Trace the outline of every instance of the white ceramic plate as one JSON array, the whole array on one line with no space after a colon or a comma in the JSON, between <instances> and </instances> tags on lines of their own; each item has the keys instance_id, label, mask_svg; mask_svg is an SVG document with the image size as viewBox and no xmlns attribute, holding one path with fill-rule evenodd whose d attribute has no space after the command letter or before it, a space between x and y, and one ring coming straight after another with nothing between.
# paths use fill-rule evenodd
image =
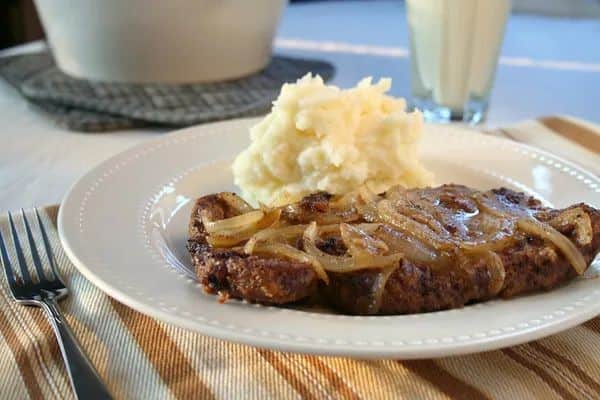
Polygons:
<instances>
[{"instance_id":1,"label":"white ceramic plate","mask_svg":"<svg viewBox=\"0 0 600 400\"><path fill-rule=\"evenodd\" d=\"M338 315L248 304L235 300L220 305L214 296L204 294L189 272L190 263L185 248L187 224L193 199L208 193L234 189L229 166L234 156L248 144L248 128L257 120L247 119L200 126L183 130L133 148L101 164L77 182L66 197L60 209L59 232L67 254L85 276L112 297L143 313L170 323L223 339L274 349L317 354L354 356L364 358L424 358L488 350L521 343L563 330L596 316L600 311L600 288L598 280L580 279L551 292L521 297L507 301L497 300L453 310L416 315L367 317ZM455 127L429 126L424 138L423 155L425 164L436 173L438 183L456 182L483 189L504 186L530 193L552 205L560 207L582 201L600 207L600 179L567 161L533 148Z\"/></svg>"}]
</instances>

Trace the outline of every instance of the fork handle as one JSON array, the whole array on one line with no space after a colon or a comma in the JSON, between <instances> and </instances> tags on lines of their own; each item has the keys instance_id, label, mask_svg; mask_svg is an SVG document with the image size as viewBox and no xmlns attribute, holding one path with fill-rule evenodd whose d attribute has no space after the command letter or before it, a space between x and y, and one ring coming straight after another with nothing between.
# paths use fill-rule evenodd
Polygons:
<instances>
[{"instance_id":1,"label":"fork handle","mask_svg":"<svg viewBox=\"0 0 600 400\"><path fill-rule=\"evenodd\" d=\"M100 378L97 372L82 350L71 329L67 323L54 298L45 298L41 303L56 335L74 393L77 399L85 400L92 399L111 399L110 394Z\"/></svg>"}]
</instances>

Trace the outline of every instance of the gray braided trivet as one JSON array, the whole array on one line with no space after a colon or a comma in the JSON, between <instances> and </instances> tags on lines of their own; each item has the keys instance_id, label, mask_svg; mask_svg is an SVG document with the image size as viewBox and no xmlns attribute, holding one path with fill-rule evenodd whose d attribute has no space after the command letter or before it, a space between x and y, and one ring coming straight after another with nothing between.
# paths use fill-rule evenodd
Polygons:
<instances>
[{"instance_id":1,"label":"gray braided trivet","mask_svg":"<svg viewBox=\"0 0 600 400\"><path fill-rule=\"evenodd\" d=\"M93 82L70 77L58 70L48 52L0 58L0 75L13 85L29 100L40 108L60 124L74 130L87 131L103 131L153 125L185 126L205 122L244 116L260 115L268 110L284 82L294 81L308 72L319 74L327 81L334 75L333 65L325 62L276 56L264 70L248 77L224 82L174 85L168 84L134 84Z\"/></svg>"}]
</instances>

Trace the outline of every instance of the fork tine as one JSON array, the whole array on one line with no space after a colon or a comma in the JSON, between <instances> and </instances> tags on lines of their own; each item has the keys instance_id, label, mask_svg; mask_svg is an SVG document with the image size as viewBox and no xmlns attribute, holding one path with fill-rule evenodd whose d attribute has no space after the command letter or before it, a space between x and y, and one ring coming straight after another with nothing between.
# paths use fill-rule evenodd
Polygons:
<instances>
[{"instance_id":1,"label":"fork tine","mask_svg":"<svg viewBox=\"0 0 600 400\"><path fill-rule=\"evenodd\" d=\"M11 214L9 211L8 215L11 231L12 236L18 261L20 268L22 279L25 284L31 283L32 281L30 274L28 270L23 251L20 243L18 237L14 222Z\"/></svg>"},{"instance_id":2,"label":"fork tine","mask_svg":"<svg viewBox=\"0 0 600 400\"><path fill-rule=\"evenodd\" d=\"M32 233L30 226L23 208L20 209L29 244L31 252L33 263L37 272L39 281L43 282L47 281L46 277L44 273L43 267Z\"/></svg>"},{"instance_id":3,"label":"fork tine","mask_svg":"<svg viewBox=\"0 0 600 400\"><path fill-rule=\"evenodd\" d=\"M50 264L54 279L58 279L58 275L55 260L44 225L42 222L40 215L37 208L34 209L37 219L38 225L40 229L45 250L48 259Z\"/></svg>"},{"instance_id":4,"label":"fork tine","mask_svg":"<svg viewBox=\"0 0 600 400\"><path fill-rule=\"evenodd\" d=\"M14 275L8 254L5 242L1 231L0 233L0 252L1 260L5 270L5 274L9 284L11 292L15 286L16 288L16 284Z\"/></svg>"}]
</instances>

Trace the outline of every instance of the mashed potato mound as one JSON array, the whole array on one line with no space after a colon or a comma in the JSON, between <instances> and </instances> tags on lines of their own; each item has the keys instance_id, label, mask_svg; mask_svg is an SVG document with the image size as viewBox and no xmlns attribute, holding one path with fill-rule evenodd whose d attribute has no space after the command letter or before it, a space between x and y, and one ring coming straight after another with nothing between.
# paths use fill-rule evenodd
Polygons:
<instances>
[{"instance_id":1,"label":"mashed potato mound","mask_svg":"<svg viewBox=\"0 0 600 400\"><path fill-rule=\"evenodd\" d=\"M431 185L433 175L420 164L417 149L423 129L423 120L420 112L407 113L404 99L393 98L385 93L391 88L391 79L382 79L373 85L371 78L365 78L354 88L343 90L337 87L325 85L321 77L308 74L295 83L283 85L280 95L274 103L271 113L250 130L251 145L239 154L233 164L235 183L241 188L246 199L255 204L280 205L295 201L307 194L317 191L325 191L335 194L344 194L366 183L373 191L381 192L396 184L412 187Z\"/></svg>"}]
</instances>

